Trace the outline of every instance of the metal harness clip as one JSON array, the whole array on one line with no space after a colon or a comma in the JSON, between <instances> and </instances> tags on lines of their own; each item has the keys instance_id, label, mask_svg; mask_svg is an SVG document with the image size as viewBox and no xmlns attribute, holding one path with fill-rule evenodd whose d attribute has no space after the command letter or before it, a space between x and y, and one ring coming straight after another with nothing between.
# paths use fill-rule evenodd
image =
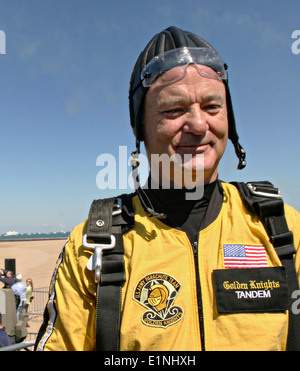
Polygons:
<instances>
[{"instance_id":1,"label":"metal harness clip","mask_svg":"<svg viewBox=\"0 0 300 371\"><path fill-rule=\"evenodd\" d=\"M249 182L250 183L246 183L247 186L252 194L258 196L274 198L278 199L282 199L282 197L279 190L267 184L257 184ZM270 190L270 192L267 191L268 187Z\"/></svg>"},{"instance_id":2,"label":"metal harness clip","mask_svg":"<svg viewBox=\"0 0 300 371\"><path fill-rule=\"evenodd\" d=\"M115 201L115 205L114 203L113 208L112 216L116 216L121 214L122 212L122 199L119 197L117 197Z\"/></svg>"},{"instance_id":3,"label":"metal harness clip","mask_svg":"<svg viewBox=\"0 0 300 371\"><path fill-rule=\"evenodd\" d=\"M92 270L90 271L95 270L95 282L98 283L100 282L102 266L102 262L103 250L109 250L114 248L116 243L116 239L112 234L111 237L111 243L107 244L87 243L87 235L86 233L83 237L83 242L82 240L83 246L84 246L89 249L94 249L94 254L90 257L88 262L87 265L87 269Z\"/></svg>"}]
</instances>

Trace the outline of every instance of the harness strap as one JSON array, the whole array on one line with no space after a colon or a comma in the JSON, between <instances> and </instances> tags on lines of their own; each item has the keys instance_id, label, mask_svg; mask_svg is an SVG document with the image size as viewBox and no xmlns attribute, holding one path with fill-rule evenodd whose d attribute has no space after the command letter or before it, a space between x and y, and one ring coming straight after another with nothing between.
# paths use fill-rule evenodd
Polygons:
<instances>
[{"instance_id":1,"label":"harness strap","mask_svg":"<svg viewBox=\"0 0 300 371\"><path fill-rule=\"evenodd\" d=\"M236 182L230 183L237 187L243 198L247 207L258 216L264 226L273 245L282 263L286 270L289 294L289 304L291 309L293 303L292 294L295 290L299 290L299 283L297 275L293 255L297 252L294 246L293 233L288 228L285 216L284 208L284 204L279 192L270 182L256 182L248 183ZM300 317L295 314L290 309L289 314L289 328L287 344L287 351L300 351Z\"/></svg>"},{"instance_id":2,"label":"harness strap","mask_svg":"<svg viewBox=\"0 0 300 371\"><path fill-rule=\"evenodd\" d=\"M96 255L94 267L95 271L95 279L97 283L96 324L96 340L95 351L115 351L119 350L120 318L121 312L121 294L122 286L126 279L125 274L124 252L123 241L123 233L131 227L132 223L132 217L130 205L127 200L131 199L131 195L125 195L118 198L113 198L94 200L91 206L89 214L87 234L84 240L87 241L93 240L94 244L85 243L86 247L94 246L95 251L94 256ZM100 273L97 277L98 264L100 264ZM126 200L126 205L122 208L122 200Z\"/></svg>"}]
</instances>

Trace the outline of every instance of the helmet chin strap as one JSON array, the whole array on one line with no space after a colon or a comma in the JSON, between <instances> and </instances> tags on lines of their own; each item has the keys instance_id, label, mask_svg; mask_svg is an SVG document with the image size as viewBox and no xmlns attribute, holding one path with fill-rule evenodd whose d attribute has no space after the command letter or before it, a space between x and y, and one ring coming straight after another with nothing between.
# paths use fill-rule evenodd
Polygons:
<instances>
[{"instance_id":1,"label":"helmet chin strap","mask_svg":"<svg viewBox=\"0 0 300 371\"><path fill-rule=\"evenodd\" d=\"M136 139L136 151L132 152L131 155L131 160L132 174L134 182L135 189L144 208L150 215L150 216L154 216L160 219L164 219L167 217L166 214L162 213L158 213L155 211L151 202L144 190L142 189L140 185L140 181L138 172L138 168L140 164L139 158L140 150L140 141Z\"/></svg>"}]
</instances>

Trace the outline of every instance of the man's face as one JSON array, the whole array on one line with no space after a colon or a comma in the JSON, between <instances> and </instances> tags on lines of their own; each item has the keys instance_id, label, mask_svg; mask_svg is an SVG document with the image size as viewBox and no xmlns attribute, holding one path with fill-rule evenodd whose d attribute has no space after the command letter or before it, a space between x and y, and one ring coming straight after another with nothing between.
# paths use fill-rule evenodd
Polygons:
<instances>
[{"instance_id":1,"label":"man's face","mask_svg":"<svg viewBox=\"0 0 300 371\"><path fill-rule=\"evenodd\" d=\"M169 156L180 155L183 161L184 155L189 155L190 161L182 163L182 170L192 169L195 173L200 156L204 169L204 184L216 181L218 170L218 164L225 150L228 138L228 124L225 86L221 80L204 77L200 75L195 67L189 66L184 77L179 81L169 85L154 87L150 87L146 95L144 117L144 134L146 151L151 167L151 155L155 154L160 155L165 154ZM171 183L175 176L171 174Z\"/></svg>"}]
</instances>

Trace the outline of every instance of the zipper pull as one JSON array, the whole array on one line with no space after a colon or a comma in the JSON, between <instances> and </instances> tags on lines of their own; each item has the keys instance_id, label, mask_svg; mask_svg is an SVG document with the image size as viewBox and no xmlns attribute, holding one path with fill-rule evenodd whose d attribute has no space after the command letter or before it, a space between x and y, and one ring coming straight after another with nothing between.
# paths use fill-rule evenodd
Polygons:
<instances>
[{"instance_id":1,"label":"zipper pull","mask_svg":"<svg viewBox=\"0 0 300 371\"><path fill-rule=\"evenodd\" d=\"M196 254L198 249L198 242L196 241L194 241L192 246L193 248L194 253Z\"/></svg>"}]
</instances>

